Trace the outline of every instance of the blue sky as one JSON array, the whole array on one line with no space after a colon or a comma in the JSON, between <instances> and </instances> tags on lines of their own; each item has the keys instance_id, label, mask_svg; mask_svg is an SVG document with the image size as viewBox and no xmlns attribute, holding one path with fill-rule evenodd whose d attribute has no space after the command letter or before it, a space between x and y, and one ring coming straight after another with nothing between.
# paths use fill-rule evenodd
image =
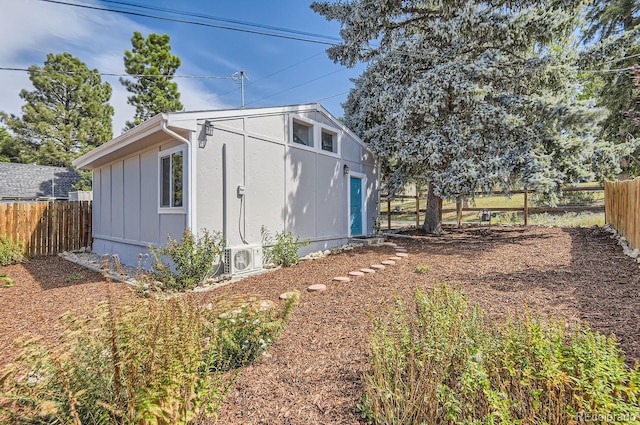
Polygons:
<instances>
[{"instance_id":1,"label":"blue sky","mask_svg":"<svg viewBox=\"0 0 640 425\"><path fill-rule=\"evenodd\" d=\"M0 52L0 67L25 67L43 64L47 53L69 52L93 68L105 73L124 73L123 51L132 47L130 41L133 31L163 33L171 35L172 52L183 60L177 75L215 76L224 77L241 70L248 74L245 90L245 107L269 106L319 101L336 116L343 116L342 105L352 84L349 79L357 76L365 69L362 65L349 69L333 63L326 55L326 45L167 21L43 2L39 0L0 0L0 36L3 42ZM194 0L178 2L166 0L121 0L125 2L313 33L335 38L339 36L339 25L316 14L309 8L310 1L296 0L244 0L228 1ZM240 85L238 81L219 79L182 79L176 79L186 111L240 107ZM23 103L19 96L20 89L32 89L26 72L0 71L0 111L18 114ZM132 118L133 108L126 104L127 93L115 77L102 77L114 87L111 102L115 109L114 135L119 135L125 121ZM94 0L60 0L64 2L142 12L147 14L226 25L239 26ZM263 31L259 28L245 27L251 30Z\"/></svg>"}]
</instances>

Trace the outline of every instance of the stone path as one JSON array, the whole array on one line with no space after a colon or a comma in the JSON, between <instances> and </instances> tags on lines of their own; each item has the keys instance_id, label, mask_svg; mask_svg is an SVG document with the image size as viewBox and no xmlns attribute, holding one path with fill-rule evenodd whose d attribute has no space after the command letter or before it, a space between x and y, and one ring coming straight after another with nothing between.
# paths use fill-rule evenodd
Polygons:
<instances>
[{"instance_id":1,"label":"stone path","mask_svg":"<svg viewBox=\"0 0 640 425\"><path fill-rule=\"evenodd\" d=\"M382 245L393 247L396 251L395 256L391 256L386 260L381 261L381 264L373 264L368 267L362 268L360 270L350 271L347 276L337 276L332 279L332 281L345 283L351 281L351 277L363 277L367 274L372 274L378 271L384 270L388 266L395 265L397 261L408 258L408 254L406 248L400 246L394 243L386 242ZM315 284L317 285L312 285L307 289L310 291L317 291L317 289L311 289L312 287L325 286L321 284ZM327 289L325 287L319 291L323 291Z\"/></svg>"}]
</instances>

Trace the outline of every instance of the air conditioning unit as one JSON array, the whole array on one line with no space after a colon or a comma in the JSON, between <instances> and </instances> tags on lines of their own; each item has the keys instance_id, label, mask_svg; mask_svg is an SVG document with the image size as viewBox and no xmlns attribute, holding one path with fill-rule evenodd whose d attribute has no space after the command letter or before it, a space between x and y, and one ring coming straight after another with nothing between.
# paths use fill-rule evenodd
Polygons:
<instances>
[{"instance_id":1,"label":"air conditioning unit","mask_svg":"<svg viewBox=\"0 0 640 425\"><path fill-rule=\"evenodd\" d=\"M262 246L258 244L253 245L245 245L226 248L225 253L224 270L225 274L236 275L244 274L256 271L262 269Z\"/></svg>"}]
</instances>

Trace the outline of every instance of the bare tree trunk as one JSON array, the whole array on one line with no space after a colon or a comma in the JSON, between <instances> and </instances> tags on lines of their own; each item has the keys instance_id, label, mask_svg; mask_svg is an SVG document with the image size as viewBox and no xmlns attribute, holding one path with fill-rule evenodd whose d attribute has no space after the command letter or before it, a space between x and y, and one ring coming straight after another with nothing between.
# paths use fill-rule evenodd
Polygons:
<instances>
[{"instance_id":1,"label":"bare tree trunk","mask_svg":"<svg viewBox=\"0 0 640 425\"><path fill-rule=\"evenodd\" d=\"M433 185L430 181L428 188L427 202L424 225L423 223L423 229L426 233L435 234L442 234L442 199L434 194Z\"/></svg>"},{"instance_id":2,"label":"bare tree trunk","mask_svg":"<svg viewBox=\"0 0 640 425\"><path fill-rule=\"evenodd\" d=\"M457 227L459 228L461 227L463 207L463 201L461 197L457 197L459 198L456 198L456 209Z\"/></svg>"}]
</instances>

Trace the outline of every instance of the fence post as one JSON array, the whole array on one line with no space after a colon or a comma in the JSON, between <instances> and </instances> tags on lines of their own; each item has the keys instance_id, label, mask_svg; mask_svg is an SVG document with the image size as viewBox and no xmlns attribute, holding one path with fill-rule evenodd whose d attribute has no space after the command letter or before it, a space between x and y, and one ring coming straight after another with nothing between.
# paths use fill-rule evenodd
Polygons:
<instances>
[{"instance_id":1,"label":"fence post","mask_svg":"<svg viewBox=\"0 0 640 425\"><path fill-rule=\"evenodd\" d=\"M419 198L419 194L416 190L415 202L416 201L415 213L416 217L416 229L420 227L420 217Z\"/></svg>"},{"instance_id":2,"label":"fence post","mask_svg":"<svg viewBox=\"0 0 640 425\"><path fill-rule=\"evenodd\" d=\"M390 198L387 198L387 214L388 230L391 230L391 202Z\"/></svg>"},{"instance_id":3,"label":"fence post","mask_svg":"<svg viewBox=\"0 0 640 425\"><path fill-rule=\"evenodd\" d=\"M524 191L524 225L527 226L528 226L528 190L525 186Z\"/></svg>"}]
</instances>

